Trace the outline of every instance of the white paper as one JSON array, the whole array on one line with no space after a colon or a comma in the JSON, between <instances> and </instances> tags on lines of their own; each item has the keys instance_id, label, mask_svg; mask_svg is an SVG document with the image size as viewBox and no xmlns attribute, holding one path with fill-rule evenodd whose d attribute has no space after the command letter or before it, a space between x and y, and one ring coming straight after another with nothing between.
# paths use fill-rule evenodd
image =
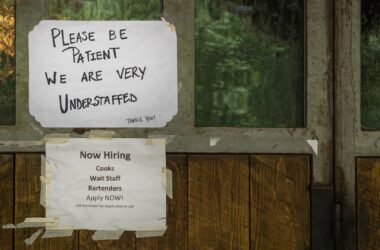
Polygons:
<instances>
[{"instance_id":1,"label":"white paper","mask_svg":"<svg viewBox=\"0 0 380 250\"><path fill-rule=\"evenodd\" d=\"M164 21L56 21L41 21L29 34L29 111L43 127L163 127L176 115L178 106L177 75L177 43L175 31Z\"/></svg>"},{"instance_id":2,"label":"white paper","mask_svg":"<svg viewBox=\"0 0 380 250\"><path fill-rule=\"evenodd\" d=\"M65 144L46 144L46 156L52 167L50 189L49 205L46 211L46 217L56 217L60 220L57 228L87 229L96 230L120 230L133 231L145 228L157 227L161 228L166 226L166 192L162 182L162 169L166 165L165 154L165 139L158 143L149 143L149 139L120 139L104 140L82 139L71 139ZM111 188L115 191L89 191L91 185L91 189L99 187ZM107 181L111 176L114 180ZM95 180L90 179L95 177L100 177Z\"/></svg>"}]
</instances>

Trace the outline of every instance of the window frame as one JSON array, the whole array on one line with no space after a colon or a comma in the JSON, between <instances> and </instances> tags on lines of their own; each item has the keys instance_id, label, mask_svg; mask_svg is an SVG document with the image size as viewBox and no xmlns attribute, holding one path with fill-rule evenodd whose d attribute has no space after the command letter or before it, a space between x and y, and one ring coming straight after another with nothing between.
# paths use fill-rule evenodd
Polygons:
<instances>
[{"instance_id":1,"label":"window frame","mask_svg":"<svg viewBox=\"0 0 380 250\"><path fill-rule=\"evenodd\" d=\"M306 28L305 64L306 76L306 108L307 112L305 128L250 128L228 127L195 127L194 122L195 117L194 98L194 44L195 40L194 35L195 1L177 0L165 0L163 15L165 19L176 26L178 41L178 87L179 99L177 115L163 128L144 129L140 128L125 128L109 129L116 132L116 137L141 138L163 136L170 138L167 145L167 152L228 153L273 153L296 154L304 153L313 155L314 172L313 177L316 182L328 183L332 180L332 168L330 163L332 158L332 85L333 78L332 65L332 5L329 0L317 1L306 1ZM16 152L25 151L32 152L44 150L43 145L38 145L38 141L46 134L59 133L69 133L73 137L85 137L76 133L72 129L56 129L42 128L28 112L28 79L27 40L27 34L41 20L48 17L46 11L42 13L44 9L43 1L33 1L33 5L25 1L20 1L17 7L16 52L16 126L4 126L0 131L1 151L8 152ZM314 152L307 140L318 140L318 152ZM210 146L211 137L220 139L215 146ZM29 18L27 23L20 18L27 14Z\"/></svg>"}]
</instances>

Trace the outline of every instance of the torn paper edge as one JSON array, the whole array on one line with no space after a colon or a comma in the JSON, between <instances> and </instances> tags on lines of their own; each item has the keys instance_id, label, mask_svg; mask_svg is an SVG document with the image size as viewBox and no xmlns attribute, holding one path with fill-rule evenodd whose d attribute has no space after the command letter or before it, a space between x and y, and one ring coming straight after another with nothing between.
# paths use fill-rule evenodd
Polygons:
<instances>
[{"instance_id":1,"label":"torn paper edge","mask_svg":"<svg viewBox=\"0 0 380 250\"><path fill-rule=\"evenodd\" d=\"M165 139L166 141L166 145L170 143L175 139L175 135L148 135L148 139Z\"/></svg>"},{"instance_id":2,"label":"torn paper edge","mask_svg":"<svg viewBox=\"0 0 380 250\"><path fill-rule=\"evenodd\" d=\"M124 232L124 229L119 229L121 230L113 230L115 231L107 230L99 230L94 233L92 237L92 238L94 241L109 240L118 240Z\"/></svg>"},{"instance_id":3,"label":"torn paper edge","mask_svg":"<svg viewBox=\"0 0 380 250\"><path fill-rule=\"evenodd\" d=\"M166 21L164 17L161 17L161 19L164 23L165 21L165 24L169 27L172 32L176 32L176 28L175 25L172 24Z\"/></svg>"},{"instance_id":4,"label":"torn paper edge","mask_svg":"<svg viewBox=\"0 0 380 250\"><path fill-rule=\"evenodd\" d=\"M41 235L44 229L41 228L39 229L29 237L30 238L25 239L25 244L28 246L32 245L37 238Z\"/></svg>"},{"instance_id":5,"label":"torn paper edge","mask_svg":"<svg viewBox=\"0 0 380 250\"><path fill-rule=\"evenodd\" d=\"M210 137L210 143L209 141L210 147L213 147L217 145L217 143L222 139L218 137Z\"/></svg>"},{"instance_id":6,"label":"torn paper edge","mask_svg":"<svg viewBox=\"0 0 380 250\"><path fill-rule=\"evenodd\" d=\"M90 131L85 133L85 135L87 135L89 139L104 140L112 140L116 133L114 131L110 130L92 130Z\"/></svg>"},{"instance_id":7,"label":"torn paper edge","mask_svg":"<svg viewBox=\"0 0 380 250\"><path fill-rule=\"evenodd\" d=\"M318 140L307 140L307 142L312 149L315 155L318 155Z\"/></svg>"},{"instance_id":8,"label":"torn paper edge","mask_svg":"<svg viewBox=\"0 0 380 250\"><path fill-rule=\"evenodd\" d=\"M163 185L165 192L166 190L166 195L171 199L173 199L173 192L172 175L173 175L171 170L166 168L163 168L162 179L163 177Z\"/></svg>"},{"instance_id":9,"label":"torn paper edge","mask_svg":"<svg viewBox=\"0 0 380 250\"><path fill-rule=\"evenodd\" d=\"M135 232L136 238L140 238L155 237L160 237L164 235L167 229L167 227L163 228L156 228L158 229L152 228L148 228L140 230L139 230Z\"/></svg>"}]
</instances>

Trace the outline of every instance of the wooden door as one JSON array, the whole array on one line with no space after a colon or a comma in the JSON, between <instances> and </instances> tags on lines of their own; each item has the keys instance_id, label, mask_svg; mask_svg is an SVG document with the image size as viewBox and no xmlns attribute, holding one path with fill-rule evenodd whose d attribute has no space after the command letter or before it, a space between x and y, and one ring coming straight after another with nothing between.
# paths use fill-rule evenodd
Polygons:
<instances>
[{"instance_id":1,"label":"wooden door","mask_svg":"<svg viewBox=\"0 0 380 250\"><path fill-rule=\"evenodd\" d=\"M37 231L32 229L4 229L0 231L0 249L11 249L271 249L334 249L333 219L334 204L333 147L333 1L292 0L282 6L279 0L267 1L215 1L215 8L224 14L216 13L208 26L214 28L203 37L198 33L204 28L199 23L199 5L214 2L195 0L165 0L162 5L128 1L139 15L132 18L157 19L162 15L176 26L178 39L179 99L179 112L165 128L153 129L115 129L118 138L142 138L162 136L167 137L167 167L173 171L174 198L167 199L168 229L163 238L136 238L134 233L126 231L118 241L92 241L90 231L76 231L72 237L46 240L38 238L30 248L23 241ZM85 137L85 129L51 129L42 127L28 113L28 66L27 33L43 19L99 19L115 18L108 15L116 1L44 0L21 0L16 2L16 76L15 80L17 109L15 126L0 127L0 165L0 206L2 225L17 224L26 217L43 216L45 212L39 203L40 181L40 157L45 151L40 139L51 133L70 133L70 137ZM244 60L239 62L226 60L222 66L232 65L237 72L244 71L238 81L231 80L228 74L216 74L212 66L203 71L199 53L204 53L202 39L224 32L223 28L234 22L231 29L236 39L227 40L228 35L222 36L227 43L213 43L211 47L222 45L229 48L218 53L223 56L232 50ZM261 27L250 26L248 33L242 20L259 23L261 18L272 20L269 26L282 28L273 34ZM299 13L295 16L297 32L297 42L291 41L292 31L281 18L282 13ZM260 54L264 61L250 60L245 54L258 51L243 46L242 39L247 39L265 52ZM261 63L268 65L276 64L271 72L266 68L259 70L248 68L252 66L260 68ZM259 42L250 32L260 28L261 37ZM129 10L118 12L117 19L125 19ZM87 12L90 16L80 16L88 6L96 10ZM268 51L265 43L269 41L274 46ZM296 70L287 71L294 63ZM124 6L127 0L116 3ZM241 80L249 81L248 88ZM266 81L272 84L267 88ZM149 3L161 2L150 0ZM214 58L217 63L221 58Z\"/></svg>"},{"instance_id":2,"label":"wooden door","mask_svg":"<svg viewBox=\"0 0 380 250\"><path fill-rule=\"evenodd\" d=\"M378 19L379 5L377 1L357 0L335 1L335 130L336 145L335 143L336 202L339 204L341 213L337 214L337 220L340 225L337 245L337 249L356 249L363 250L380 248L380 240L378 219L380 214L378 192L380 174L379 169L380 160L379 137L379 106L377 102L379 94L379 68L378 59L380 54L376 46L379 35L377 29L379 23Z\"/></svg>"}]
</instances>

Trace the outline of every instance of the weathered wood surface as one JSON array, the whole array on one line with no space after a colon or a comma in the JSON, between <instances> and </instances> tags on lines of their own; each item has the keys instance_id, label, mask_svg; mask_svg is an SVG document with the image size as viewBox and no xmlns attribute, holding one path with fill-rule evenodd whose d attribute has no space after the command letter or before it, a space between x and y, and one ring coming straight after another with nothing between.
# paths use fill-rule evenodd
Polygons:
<instances>
[{"instance_id":1,"label":"weathered wood surface","mask_svg":"<svg viewBox=\"0 0 380 250\"><path fill-rule=\"evenodd\" d=\"M358 241L358 250L371 250L380 249L380 158L359 158L357 161L357 203Z\"/></svg>"},{"instance_id":2,"label":"weathered wood surface","mask_svg":"<svg viewBox=\"0 0 380 250\"><path fill-rule=\"evenodd\" d=\"M168 228L163 237L155 237L151 238L137 239L136 245L136 249L141 250L159 250L163 249L178 250L187 250L187 211L188 191L187 158L185 154L175 155L177 154L169 155L167 157L167 168L173 171L173 199L167 198L167 224Z\"/></svg>"},{"instance_id":3,"label":"weathered wood surface","mask_svg":"<svg viewBox=\"0 0 380 250\"><path fill-rule=\"evenodd\" d=\"M17 224L22 222L29 217L45 217L45 210L40 204L40 186L41 164L41 154L17 154L15 160L15 223ZM26 246L24 241L32 235L38 228L34 228L18 229L15 232L15 250L30 249L36 250L45 249L57 250L78 249L78 240L77 233L73 233L73 237L48 239L42 239L41 236L36 240L32 246Z\"/></svg>"},{"instance_id":4,"label":"weathered wood surface","mask_svg":"<svg viewBox=\"0 0 380 250\"><path fill-rule=\"evenodd\" d=\"M122 236L121 236L119 240L111 241L105 240L107 241L93 241L92 239L92 235L96 232L94 231L87 231L83 230L79 232L80 236L80 242L79 249L84 250L117 250L121 249L126 250L134 250L135 248L135 236L134 232L124 232Z\"/></svg>"},{"instance_id":5,"label":"weathered wood surface","mask_svg":"<svg viewBox=\"0 0 380 250\"><path fill-rule=\"evenodd\" d=\"M250 186L251 200L251 249L279 250L296 249L302 250L310 248L310 160L308 156L261 155L252 155L251 160Z\"/></svg>"},{"instance_id":6,"label":"weathered wood surface","mask_svg":"<svg viewBox=\"0 0 380 250\"><path fill-rule=\"evenodd\" d=\"M5 155L0 155L0 214L1 218L0 233L0 249L7 250L13 250L13 237L14 231L8 229L3 231L1 225L14 224L14 171L13 154L7 154Z\"/></svg>"},{"instance_id":7,"label":"weathered wood surface","mask_svg":"<svg viewBox=\"0 0 380 250\"><path fill-rule=\"evenodd\" d=\"M267 249L310 249L310 156L283 155L248 155L202 155L168 154L167 159L167 167L173 171L173 200L168 199L168 229L164 237L136 239L134 232L125 232L119 241L92 241L93 231L78 231L70 238L56 238L47 240L37 239L32 246L26 248L24 240L32 235L37 229L16 229L13 242L13 231L0 231L0 239L4 239L3 233L10 236L0 242L1 249L11 250L16 249L109 249L113 250L122 249ZM40 182L39 178L41 169L40 154L17 154L13 163L13 155L0 155L0 206L3 224L22 222L27 217L44 217L44 210L39 201L40 193ZM362 171L362 176L367 171Z\"/></svg>"},{"instance_id":8,"label":"weathered wood surface","mask_svg":"<svg viewBox=\"0 0 380 250\"><path fill-rule=\"evenodd\" d=\"M189 225L188 240L189 249L249 249L249 159L248 155L191 155L189 158L189 186L188 221Z\"/></svg>"}]
</instances>

